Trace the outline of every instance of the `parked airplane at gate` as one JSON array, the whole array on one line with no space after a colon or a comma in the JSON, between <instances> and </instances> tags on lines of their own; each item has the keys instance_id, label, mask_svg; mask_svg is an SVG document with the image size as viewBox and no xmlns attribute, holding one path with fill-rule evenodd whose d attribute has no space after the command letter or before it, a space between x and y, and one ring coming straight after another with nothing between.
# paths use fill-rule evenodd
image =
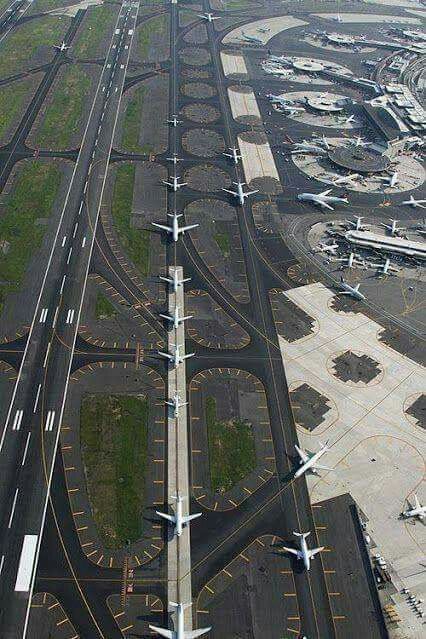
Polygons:
<instances>
[{"instance_id":1,"label":"parked airplane at gate","mask_svg":"<svg viewBox=\"0 0 426 639\"><path fill-rule=\"evenodd\" d=\"M296 556L298 560L302 560L307 571L311 570L310 569L310 562L315 556L317 554L322 551L326 547L320 547L316 548L308 549L306 539L310 535L310 531L305 533L301 533L293 532L294 535L299 538L300 549L299 550L292 548L287 547L283 547L282 549Z\"/></svg>"},{"instance_id":2,"label":"parked airplane at gate","mask_svg":"<svg viewBox=\"0 0 426 639\"><path fill-rule=\"evenodd\" d=\"M184 186L188 184L186 183L179 183L180 177L181 176L173 176L168 180L162 180L162 183L170 187L173 192L177 192L179 188L183 187Z\"/></svg>"},{"instance_id":3,"label":"parked airplane at gate","mask_svg":"<svg viewBox=\"0 0 426 639\"><path fill-rule=\"evenodd\" d=\"M192 315L184 316L180 316L179 314L179 310L178 306L175 306L174 310L173 315L163 314L164 313L159 313L160 317L166 319L172 323L174 329L178 328L179 325L183 323L187 320L192 318L194 316Z\"/></svg>"},{"instance_id":4,"label":"parked airplane at gate","mask_svg":"<svg viewBox=\"0 0 426 639\"><path fill-rule=\"evenodd\" d=\"M333 469L321 465L317 463L322 456L329 450L327 443L323 444L322 445L320 441L320 449L316 453L312 454L307 453L305 450L297 445L295 445L296 450L300 458L299 462L300 466L296 471L294 475L295 479L299 477L309 470L316 475L318 469L325 470L331 470Z\"/></svg>"},{"instance_id":5,"label":"parked airplane at gate","mask_svg":"<svg viewBox=\"0 0 426 639\"><path fill-rule=\"evenodd\" d=\"M328 189L318 194L308 193L302 193L297 195L297 199L301 201L305 201L313 203L315 205L332 210L335 209L330 205L333 203L348 203L348 199L336 196L329 195L332 191L332 189Z\"/></svg>"},{"instance_id":6,"label":"parked airplane at gate","mask_svg":"<svg viewBox=\"0 0 426 639\"><path fill-rule=\"evenodd\" d=\"M346 262L348 263L344 265L348 268L351 268L355 266L361 266L365 267L365 261L361 259L358 259L357 255L355 253L351 252L349 255L341 258L335 258L334 257L333 262L342 262L342 263Z\"/></svg>"},{"instance_id":7,"label":"parked airplane at gate","mask_svg":"<svg viewBox=\"0 0 426 639\"><path fill-rule=\"evenodd\" d=\"M169 630L149 624L149 628L161 636L167 639L195 639L205 634L211 630L211 627L188 631L185 631L184 626L184 616L185 610L193 604L189 603L181 603L169 602L169 606L176 609L176 625L175 623L176 630Z\"/></svg>"},{"instance_id":8,"label":"parked airplane at gate","mask_svg":"<svg viewBox=\"0 0 426 639\"><path fill-rule=\"evenodd\" d=\"M179 227L178 218L182 217L182 214L177 214L176 212L172 214L168 213L168 216L173 218L172 226L163 225L155 222L151 222L152 225L162 230L165 230L167 233L172 235L173 241L178 241L179 236L184 234L187 231L200 226L197 224L188 225Z\"/></svg>"},{"instance_id":9,"label":"parked airplane at gate","mask_svg":"<svg viewBox=\"0 0 426 639\"><path fill-rule=\"evenodd\" d=\"M349 183L349 184L353 185L353 184L360 176L359 174L355 173L344 176L340 176L336 178L332 181L335 186L338 186L342 184L345 185Z\"/></svg>"},{"instance_id":10,"label":"parked airplane at gate","mask_svg":"<svg viewBox=\"0 0 426 639\"><path fill-rule=\"evenodd\" d=\"M379 179L386 182L386 185L392 188L396 186L399 180L398 174L397 170L390 175L386 176L379 176Z\"/></svg>"},{"instance_id":11,"label":"parked airplane at gate","mask_svg":"<svg viewBox=\"0 0 426 639\"><path fill-rule=\"evenodd\" d=\"M383 223L380 224L389 231L392 237L393 236L398 235L400 232L406 230L405 228L397 226L398 222L398 220L391 219L389 220L393 223L390 225Z\"/></svg>"},{"instance_id":12,"label":"parked airplane at gate","mask_svg":"<svg viewBox=\"0 0 426 639\"><path fill-rule=\"evenodd\" d=\"M354 226L355 230L366 230L368 227L363 224L362 225L363 216L355 216L355 222L351 220L346 220L346 223L350 225Z\"/></svg>"},{"instance_id":13,"label":"parked airplane at gate","mask_svg":"<svg viewBox=\"0 0 426 639\"><path fill-rule=\"evenodd\" d=\"M160 280L167 282L171 286L174 293L178 291L179 286L183 285L182 284L191 280L191 278L180 278L176 269L175 269L171 277L165 276L160 276Z\"/></svg>"},{"instance_id":14,"label":"parked airplane at gate","mask_svg":"<svg viewBox=\"0 0 426 639\"><path fill-rule=\"evenodd\" d=\"M158 355L169 360L169 361L175 369L187 359L195 355L195 353L191 353L184 355L180 355L180 349L179 345L171 345L174 346L174 351L173 353L158 351Z\"/></svg>"},{"instance_id":15,"label":"parked airplane at gate","mask_svg":"<svg viewBox=\"0 0 426 639\"><path fill-rule=\"evenodd\" d=\"M242 206L244 205L245 199L249 197L249 196L258 192L258 190L254 190L246 192L244 192L243 187L246 183L237 182L233 182L237 187L237 191L234 191L224 188L221 189L233 195L239 200L239 204Z\"/></svg>"},{"instance_id":16,"label":"parked airplane at gate","mask_svg":"<svg viewBox=\"0 0 426 639\"><path fill-rule=\"evenodd\" d=\"M240 37L239 35L239 39L250 43L258 44L262 45L263 41L259 38L255 36L249 35L242 31Z\"/></svg>"},{"instance_id":17,"label":"parked airplane at gate","mask_svg":"<svg viewBox=\"0 0 426 639\"><path fill-rule=\"evenodd\" d=\"M322 147L308 142L303 142L301 143L294 143L294 147L291 151L292 154L315 153L316 154L325 155L327 154L326 150Z\"/></svg>"},{"instance_id":18,"label":"parked airplane at gate","mask_svg":"<svg viewBox=\"0 0 426 639\"><path fill-rule=\"evenodd\" d=\"M366 296L359 291L360 283L353 287L344 280L343 276L342 276L339 284L341 289L344 289L336 295L349 295L353 297L358 300L366 300Z\"/></svg>"},{"instance_id":19,"label":"parked airplane at gate","mask_svg":"<svg viewBox=\"0 0 426 639\"><path fill-rule=\"evenodd\" d=\"M378 269L381 273L385 275L390 274L393 272L398 272L400 269L392 265L389 258L386 258L385 262L383 263L371 263L370 266L374 268L374 267Z\"/></svg>"},{"instance_id":20,"label":"parked airplane at gate","mask_svg":"<svg viewBox=\"0 0 426 639\"><path fill-rule=\"evenodd\" d=\"M184 525L197 518L201 516L202 513L198 513L191 515L184 516L182 510L184 497L182 497L178 494L173 497L176 502L176 508L175 515L171 515L157 511L156 510L156 514L161 517L174 524L174 531L177 536L180 537L182 533Z\"/></svg>"},{"instance_id":21,"label":"parked airplane at gate","mask_svg":"<svg viewBox=\"0 0 426 639\"><path fill-rule=\"evenodd\" d=\"M181 401L178 393L175 393L172 399L165 402L165 403L173 408L173 414L174 418L177 418L179 414L179 408L188 404L188 402L183 402Z\"/></svg>"},{"instance_id":22,"label":"parked airplane at gate","mask_svg":"<svg viewBox=\"0 0 426 639\"><path fill-rule=\"evenodd\" d=\"M402 518L417 518L420 520L426 519L426 506L421 505L418 498L416 494L414 494L414 506L412 506L407 510L402 512Z\"/></svg>"},{"instance_id":23,"label":"parked airplane at gate","mask_svg":"<svg viewBox=\"0 0 426 639\"><path fill-rule=\"evenodd\" d=\"M402 202L402 205L409 205L415 208L426 208L426 199L416 199L411 195L409 200L405 201Z\"/></svg>"}]
</instances>

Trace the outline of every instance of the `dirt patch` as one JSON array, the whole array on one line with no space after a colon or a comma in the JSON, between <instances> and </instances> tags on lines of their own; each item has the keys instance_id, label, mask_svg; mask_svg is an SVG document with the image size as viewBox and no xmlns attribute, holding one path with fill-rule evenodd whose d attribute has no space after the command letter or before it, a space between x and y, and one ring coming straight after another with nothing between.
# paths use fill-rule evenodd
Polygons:
<instances>
[{"instance_id":1,"label":"dirt patch","mask_svg":"<svg viewBox=\"0 0 426 639\"><path fill-rule=\"evenodd\" d=\"M263 145L268 143L268 139L267 135L262 132L254 131L247 132L242 132L239 136L242 140L254 144L259 145Z\"/></svg>"},{"instance_id":2,"label":"dirt patch","mask_svg":"<svg viewBox=\"0 0 426 639\"><path fill-rule=\"evenodd\" d=\"M250 181L250 188L258 189L260 193L265 194L277 195L283 192L279 181L271 177L266 176L264 177L255 178Z\"/></svg>"},{"instance_id":3,"label":"dirt patch","mask_svg":"<svg viewBox=\"0 0 426 639\"><path fill-rule=\"evenodd\" d=\"M192 44L203 44L208 41L208 37L206 28L205 24L199 24L189 31L183 38L185 42Z\"/></svg>"},{"instance_id":4,"label":"dirt patch","mask_svg":"<svg viewBox=\"0 0 426 639\"><path fill-rule=\"evenodd\" d=\"M209 105L204 104L200 103L196 103L185 106L180 113L186 118L193 121L201 124L205 124L212 123L216 121L220 118L220 112L216 108Z\"/></svg>"},{"instance_id":5,"label":"dirt patch","mask_svg":"<svg viewBox=\"0 0 426 639\"><path fill-rule=\"evenodd\" d=\"M190 187L198 191L207 192L219 191L230 186L231 182L228 174L222 170L212 165L201 165L189 169L185 174L185 179Z\"/></svg>"},{"instance_id":6,"label":"dirt patch","mask_svg":"<svg viewBox=\"0 0 426 639\"><path fill-rule=\"evenodd\" d=\"M225 149L225 145L223 137L214 131L207 129L192 129L184 134L182 138L182 144L184 149L191 154L203 157L212 157L217 154L222 153Z\"/></svg>"},{"instance_id":7,"label":"dirt patch","mask_svg":"<svg viewBox=\"0 0 426 639\"><path fill-rule=\"evenodd\" d=\"M179 52L179 56L181 61L186 64L197 67L201 66L205 66L211 62L211 57L209 51L206 49L198 47L186 47Z\"/></svg>"},{"instance_id":8,"label":"dirt patch","mask_svg":"<svg viewBox=\"0 0 426 639\"><path fill-rule=\"evenodd\" d=\"M196 79L207 79L211 77L211 75L207 70L192 68L183 68L180 73L181 76L185 78Z\"/></svg>"},{"instance_id":9,"label":"dirt patch","mask_svg":"<svg viewBox=\"0 0 426 639\"><path fill-rule=\"evenodd\" d=\"M197 82L191 82L183 85L181 90L183 94L189 97L194 98L205 99L210 98L216 94L216 90L210 85L205 83Z\"/></svg>"}]
</instances>

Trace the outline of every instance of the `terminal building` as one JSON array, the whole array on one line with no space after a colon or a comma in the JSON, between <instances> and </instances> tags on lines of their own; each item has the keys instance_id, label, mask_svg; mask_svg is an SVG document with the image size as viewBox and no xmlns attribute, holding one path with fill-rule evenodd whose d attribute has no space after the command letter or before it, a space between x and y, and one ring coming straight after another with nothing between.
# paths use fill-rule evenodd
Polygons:
<instances>
[{"instance_id":1,"label":"terminal building","mask_svg":"<svg viewBox=\"0 0 426 639\"><path fill-rule=\"evenodd\" d=\"M345 233L345 238L349 243L362 248L373 250L409 258L414 258L418 260L426 260L426 242L409 240L401 237L387 236L368 231L350 230Z\"/></svg>"}]
</instances>

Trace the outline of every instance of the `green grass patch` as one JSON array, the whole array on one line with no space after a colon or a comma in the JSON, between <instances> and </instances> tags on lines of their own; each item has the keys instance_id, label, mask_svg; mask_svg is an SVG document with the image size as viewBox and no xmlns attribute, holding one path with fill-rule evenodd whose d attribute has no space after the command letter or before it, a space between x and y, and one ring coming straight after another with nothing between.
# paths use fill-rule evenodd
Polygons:
<instances>
[{"instance_id":1,"label":"green grass patch","mask_svg":"<svg viewBox=\"0 0 426 639\"><path fill-rule=\"evenodd\" d=\"M30 259L40 247L46 230L46 224L39 224L40 218L49 218L60 185L62 176L60 170L51 163L31 161L25 164L21 170L13 189L7 198L0 220L0 303L2 304L7 293L18 289L27 270Z\"/></svg>"},{"instance_id":2,"label":"green grass patch","mask_svg":"<svg viewBox=\"0 0 426 639\"><path fill-rule=\"evenodd\" d=\"M69 24L69 20L63 17L58 21L58 17L50 16L32 20L14 29L0 44L0 76L6 76L14 74L23 69L29 68L35 64L46 62L46 57L37 61L33 59L42 45L50 47L61 42ZM52 48L51 55L54 53Z\"/></svg>"},{"instance_id":3,"label":"green grass patch","mask_svg":"<svg viewBox=\"0 0 426 639\"><path fill-rule=\"evenodd\" d=\"M118 9L109 4L89 8L84 19L83 25L73 46L71 51L73 56L79 58L94 58L102 53L101 48L104 40L110 34L117 20Z\"/></svg>"},{"instance_id":4,"label":"green grass patch","mask_svg":"<svg viewBox=\"0 0 426 639\"><path fill-rule=\"evenodd\" d=\"M229 257L230 253L231 244L229 234L225 232L216 232L213 237L215 241L219 247L224 257Z\"/></svg>"},{"instance_id":5,"label":"green grass patch","mask_svg":"<svg viewBox=\"0 0 426 639\"><path fill-rule=\"evenodd\" d=\"M239 481L249 474L256 466L257 462L252 428L249 423L238 420L231 420L227 422L222 422L217 419L216 400L212 397L207 397L205 405L206 423L207 425L211 490L223 493L228 491Z\"/></svg>"},{"instance_id":6,"label":"green grass patch","mask_svg":"<svg viewBox=\"0 0 426 639\"><path fill-rule=\"evenodd\" d=\"M124 165L117 168L112 201L112 216L122 245L124 250L142 275L145 276L149 273L150 235L149 231L145 230L141 230L133 228L131 223L133 194L135 171L135 165Z\"/></svg>"},{"instance_id":7,"label":"green grass patch","mask_svg":"<svg viewBox=\"0 0 426 639\"><path fill-rule=\"evenodd\" d=\"M139 53L142 61L146 61L148 55L152 37L156 34L160 35L164 35L166 31L168 31L168 14L161 14L163 15L156 16L146 21L139 27L137 35Z\"/></svg>"},{"instance_id":8,"label":"green grass patch","mask_svg":"<svg viewBox=\"0 0 426 639\"><path fill-rule=\"evenodd\" d=\"M85 99L90 90L91 80L81 65L72 65L66 67L55 88L52 98L40 127L36 135L36 144L42 147L57 149L65 149L70 147L74 138L78 134L82 124Z\"/></svg>"},{"instance_id":9,"label":"green grass patch","mask_svg":"<svg viewBox=\"0 0 426 639\"><path fill-rule=\"evenodd\" d=\"M124 547L127 541L134 542L142 536L143 528L142 513L143 509L147 452L149 401L145 398L128 395L88 395L82 400L80 423L81 449L86 473L87 487L95 522L100 536L106 548L115 549Z\"/></svg>"},{"instance_id":10,"label":"green grass patch","mask_svg":"<svg viewBox=\"0 0 426 639\"><path fill-rule=\"evenodd\" d=\"M102 293L98 293L97 295L95 309L95 315L97 320L108 319L114 318L118 314L114 306L106 296Z\"/></svg>"},{"instance_id":11,"label":"green grass patch","mask_svg":"<svg viewBox=\"0 0 426 639\"><path fill-rule=\"evenodd\" d=\"M152 145L146 144L140 145L139 140L143 102L146 95L146 86L140 86L134 93L128 103L125 113L123 123L122 141L121 142L122 146L126 151L136 153L143 153L150 154L153 150Z\"/></svg>"},{"instance_id":12,"label":"green grass patch","mask_svg":"<svg viewBox=\"0 0 426 639\"><path fill-rule=\"evenodd\" d=\"M32 5L28 12L28 15L40 13L56 9L61 8L65 6L73 4L74 2L63 0L33 0Z\"/></svg>"},{"instance_id":13,"label":"green grass patch","mask_svg":"<svg viewBox=\"0 0 426 639\"><path fill-rule=\"evenodd\" d=\"M17 81L2 87L0 94L0 139L1 141L7 132L8 132L14 121L21 112L28 96L34 89L39 80L38 78L31 78Z\"/></svg>"}]
</instances>

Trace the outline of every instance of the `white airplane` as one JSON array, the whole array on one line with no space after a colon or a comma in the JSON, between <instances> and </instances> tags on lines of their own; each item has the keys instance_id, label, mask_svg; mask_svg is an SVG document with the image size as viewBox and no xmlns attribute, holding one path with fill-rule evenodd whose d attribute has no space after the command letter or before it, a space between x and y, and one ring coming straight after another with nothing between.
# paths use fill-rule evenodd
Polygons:
<instances>
[{"instance_id":1,"label":"white airplane","mask_svg":"<svg viewBox=\"0 0 426 639\"><path fill-rule=\"evenodd\" d=\"M188 404L188 402L183 402L181 401L178 393L175 393L172 399L165 402L165 403L173 408L173 414L174 418L178 417L179 413L179 408Z\"/></svg>"},{"instance_id":2,"label":"white airplane","mask_svg":"<svg viewBox=\"0 0 426 639\"><path fill-rule=\"evenodd\" d=\"M233 191L225 188L222 188L222 190L229 193L233 195L239 200L239 204L243 207L245 199L249 197L249 196L258 192L258 190L255 190L244 192L243 187L246 183L237 182L233 182L237 187L237 191Z\"/></svg>"},{"instance_id":3,"label":"white airplane","mask_svg":"<svg viewBox=\"0 0 426 639\"><path fill-rule=\"evenodd\" d=\"M305 110L303 107L299 107L280 103L278 104L280 111L290 115L296 115L294 114L305 112Z\"/></svg>"},{"instance_id":4,"label":"white airplane","mask_svg":"<svg viewBox=\"0 0 426 639\"><path fill-rule=\"evenodd\" d=\"M299 538L300 546L299 550L293 548L285 547L281 549L296 556L298 560L302 560L307 571L311 570L310 569L310 560L314 558L316 554L322 551L326 547L320 547L316 548L308 549L306 539L310 534L310 532L302 533L293 532L294 535Z\"/></svg>"},{"instance_id":5,"label":"white airplane","mask_svg":"<svg viewBox=\"0 0 426 639\"><path fill-rule=\"evenodd\" d=\"M70 49L70 45L66 45L64 41L59 45L53 45L53 47L57 50L61 52L63 52L69 49Z\"/></svg>"},{"instance_id":6,"label":"white airplane","mask_svg":"<svg viewBox=\"0 0 426 639\"><path fill-rule=\"evenodd\" d=\"M345 124L354 123L356 120L354 115L351 115L343 120Z\"/></svg>"},{"instance_id":7,"label":"white airplane","mask_svg":"<svg viewBox=\"0 0 426 639\"><path fill-rule=\"evenodd\" d=\"M340 288L343 289L341 292L337 293L337 295L349 295L359 300L364 300L367 298L359 291L360 283L353 287L344 280L342 275L340 282Z\"/></svg>"},{"instance_id":8,"label":"white airplane","mask_svg":"<svg viewBox=\"0 0 426 639\"><path fill-rule=\"evenodd\" d=\"M172 157L167 157L166 159L171 162L176 166L176 164L180 161L182 161L182 158L178 158L176 153L174 153Z\"/></svg>"},{"instance_id":9,"label":"white airplane","mask_svg":"<svg viewBox=\"0 0 426 639\"><path fill-rule=\"evenodd\" d=\"M347 268L351 268L355 266L365 266L365 261L357 258L357 256L355 253L351 252L349 255L342 258L336 258L332 261L337 262L347 262L346 266Z\"/></svg>"},{"instance_id":10,"label":"white airplane","mask_svg":"<svg viewBox=\"0 0 426 639\"><path fill-rule=\"evenodd\" d=\"M353 184L356 179L360 177L360 175L356 173L355 173L344 176L339 176L333 180L333 185L337 186L341 184Z\"/></svg>"},{"instance_id":11,"label":"white airplane","mask_svg":"<svg viewBox=\"0 0 426 639\"><path fill-rule=\"evenodd\" d=\"M180 316L179 314L179 310L178 306L175 306L174 310L173 315L163 314L164 313L159 313L160 317L161 317L168 320L168 321L172 323L174 329L178 328L181 324L187 320L192 318L193 316L192 315L186 316Z\"/></svg>"},{"instance_id":12,"label":"white airplane","mask_svg":"<svg viewBox=\"0 0 426 639\"><path fill-rule=\"evenodd\" d=\"M257 31L261 33L266 33L270 32L270 28L268 27L262 26L264 27L259 27L258 26Z\"/></svg>"},{"instance_id":13,"label":"white airplane","mask_svg":"<svg viewBox=\"0 0 426 639\"><path fill-rule=\"evenodd\" d=\"M398 235L400 232L405 230L407 230L402 227L398 227L397 224L398 224L398 220L389 219L393 223L390 225L383 223L380 224L389 231L392 237L393 236Z\"/></svg>"},{"instance_id":14,"label":"white airplane","mask_svg":"<svg viewBox=\"0 0 426 639\"><path fill-rule=\"evenodd\" d=\"M318 246L315 250L315 252L320 253L330 253L335 254L337 248L338 250L339 246L339 245L335 243L333 244L324 244L320 242Z\"/></svg>"},{"instance_id":15,"label":"white airplane","mask_svg":"<svg viewBox=\"0 0 426 639\"><path fill-rule=\"evenodd\" d=\"M149 624L149 628L161 636L167 639L195 639L205 634L211 630L211 627L189 631L185 631L184 626L184 616L185 610L193 604L189 603L181 603L169 602L169 606L176 609L176 622L175 626L176 630L169 630Z\"/></svg>"},{"instance_id":16,"label":"white airplane","mask_svg":"<svg viewBox=\"0 0 426 639\"><path fill-rule=\"evenodd\" d=\"M371 145L371 142L364 141L359 135L357 138L349 140L349 143L356 146L357 147L365 147Z\"/></svg>"},{"instance_id":17,"label":"white airplane","mask_svg":"<svg viewBox=\"0 0 426 639\"><path fill-rule=\"evenodd\" d=\"M183 530L183 526L193 520L201 516L202 513L198 513L191 515L184 516L182 512L183 500L184 498L178 494L172 497L176 502L176 506L175 515L171 515L156 511L156 514L161 517L174 524L175 529L174 530L175 534L179 537L181 536Z\"/></svg>"},{"instance_id":18,"label":"white airplane","mask_svg":"<svg viewBox=\"0 0 426 639\"><path fill-rule=\"evenodd\" d=\"M255 36L249 35L242 31L240 37L239 35L239 39L250 43L258 44L262 45L263 41Z\"/></svg>"},{"instance_id":19,"label":"white airplane","mask_svg":"<svg viewBox=\"0 0 426 639\"><path fill-rule=\"evenodd\" d=\"M235 148L229 148L230 153L224 152L223 155L232 159L235 165L237 165L239 160L241 159L241 155L238 148L234 147Z\"/></svg>"},{"instance_id":20,"label":"white airplane","mask_svg":"<svg viewBox=\"0 0 426 639\"><path fill-rule=\"evenodd\" d=\"M297 445L295 445L296 450L300 458L299 463L299 467L294 474L294 479L299 477L309 470L314 474L318 474L317 471L318 469L325 470L331 470L333 469L321 465L317 463L320 458L329 450L327 441L324 445L320 441L320 449L316 453L312 454L307 453L305 450Z\"/></svg>"},{"instance_id":21,"label":"white airplane","mask_svg":"<svg viewBox=\"0 0 426 639\"><path fill-rule=\"evenodd\" d=\"M198 18L199 17L211 23L215 20L221 18L221 16L215 16L211 13L207 13L203 14L198 14Z\"/></svg>"},{"instance_id":22,"label":"white airplane","mask_svg":"<svg viewBox=\"0 0 426 639\"><path fill-rule=\"evenodd\" d=\"M365 219L361 216L355 216L355 218L356 222L355 222L351 220L346 220L347 223L353 226L354 226L355 230L365 230L367 227L363 224L362 223L362 219Z\"/></svg>"},{"instance_id":23,"label":"white airplane","mask_svg":"<svg viewBox=\"0 0 426 639\"><path fill-rule=\"evenodd\" d=\"M293 145L294 147L291 151L292 154L301 153L313 153L322 155L326 155L326 150L318 145L312 144L305 142L301 143L296 143Z\"/></svg>"},{"instance_id":24,"label":"white airplane","mask_svg":"<svg viewBox=\"0 0 426 639\"><path fill-rule=\"evenodd\" d=\"M416 199L411 195L409 200L405 201L402 202L402 205L409 205L415 208L426 208L425 203L426 205L426 199Z\"/></svg>"},{"instance_id":25,"label":"white airplane","mask_svg":"<svg viewBox=\"0 0 426 639\"><path fill-rule=\"evenodd\" d=\"M169 179L172 181L166 180L162 180L162 183L168 186L172 189L173 192L177 192L178 189L188 184L186 183L179 183L180 177L178 176L173 176Z\"/></svg>"},{"instance_id":26,"label":"white airplane","mask_svg":"<svg viewBox=\"0 0 426 639\"><path fill-rule=\"evenodd\" d=\"M172 115L170 119L167 120L167 123L174 127L175 127L180 123L183 121L179 120L178 120L176 115Z\"/></svg>"},{"instance_id":27,"label":"white airplane","mask_svg":"<svg viewBox=\"0 0 426 639\"><path fill-rule=\"evenodd\" d=\"M324 145L324 147L328 150L330 149L330 145L325 135L323 134L322 136L318 137L319 136L315 136L311 139L315 142L317 142Z\"/></svg>"},{"instance_id":28,"label":"white airplane","mask_svg":"<svg viewBox=\"0 0 426 639\"><path fill-rule=\"evenodd\" d=\"M172 235L173 241L178 241L179 236L185 234L186 231L190 230L199 226L198 224L187 225L185 226L179 227L178 218L182 217L182 214L177 214L176 212L172 214L168 213L168 216L173 218L172 226L163 225L158 223L152 222L152 225L162 230L164 230L168 233Z\"/></svg>"},{"instance_id":29,"label":"white airplane","mask_svg":"<svg viewBox=\"0 0 426 639\"><path fill-rule=\"evenodd\" d=\"M413 506L407 510L402 512L402 516L405 518L417 518L420 520L426 519L426 506L421 505L416 494L414 494L414 506Z\"/></svg>"},{"instance_id":30,"label":"white airplane","mask_svg":"<svg viewBox=\"0 0 426 639\"><path fill-rule=\"evenodd\" d=\"M196 353L191 353L184 355L180 355L180 349L179 345L174 345L174 353L170 353L166 352L158 351L158 354L162 357L168 359L172 364L174 368L176 368L187 359L193 356Z\"/></svg>"},{"instance_id":31,"label":"white airplane","mask_svg":"<svg viewBox=\"0 0 426 639\"><path fill-rule=\"evenodd\" d=\"M386 185L392 188L396 186L399 180L397 170L390 175L386 176L378 176L380 180L384 181L388 184Z\"/></svg>"},{"instance_id":32,"label":"white airplane","mask_svg":"<svg viewBox=\"0 0 426 639\"><path fill-rule=\"evenodd\" d=\"M179 278L178 271L174 269L172 277L162 276L160 276L160 280L164 281L171 285L173 291L175 294L178 290L178 289L182 284L191 280L191 278Z\"/></svg>"},{"instance_id":33,"label":"white airplane","mask_svg":"<svg viewBox=\"0 0 426 639\"><path fill-rule=\"evenodd\" d=\"M334 210L330 203L348 203L348 199L336 196L330 196L332 189L328 189L318 194L308 193L302 193L297 195L297 199L301 201L305 201L313 203L313 204L330 210Z\"/></svg>"},{"instance_id":34,"label":"white airplane","mask_svg":"<svg viewBox=\"0 0 426 639\"><path fill-rule=\"evenodd\" d=\"M390 274L393 272L398 272L400 269L392 265L391 265L389 257L388 259L387 257L384 263L371 263L370 266L374 268L374 267L378 269L382 274L387 275L385 274Z\"/></svg>"}]
</instances>

